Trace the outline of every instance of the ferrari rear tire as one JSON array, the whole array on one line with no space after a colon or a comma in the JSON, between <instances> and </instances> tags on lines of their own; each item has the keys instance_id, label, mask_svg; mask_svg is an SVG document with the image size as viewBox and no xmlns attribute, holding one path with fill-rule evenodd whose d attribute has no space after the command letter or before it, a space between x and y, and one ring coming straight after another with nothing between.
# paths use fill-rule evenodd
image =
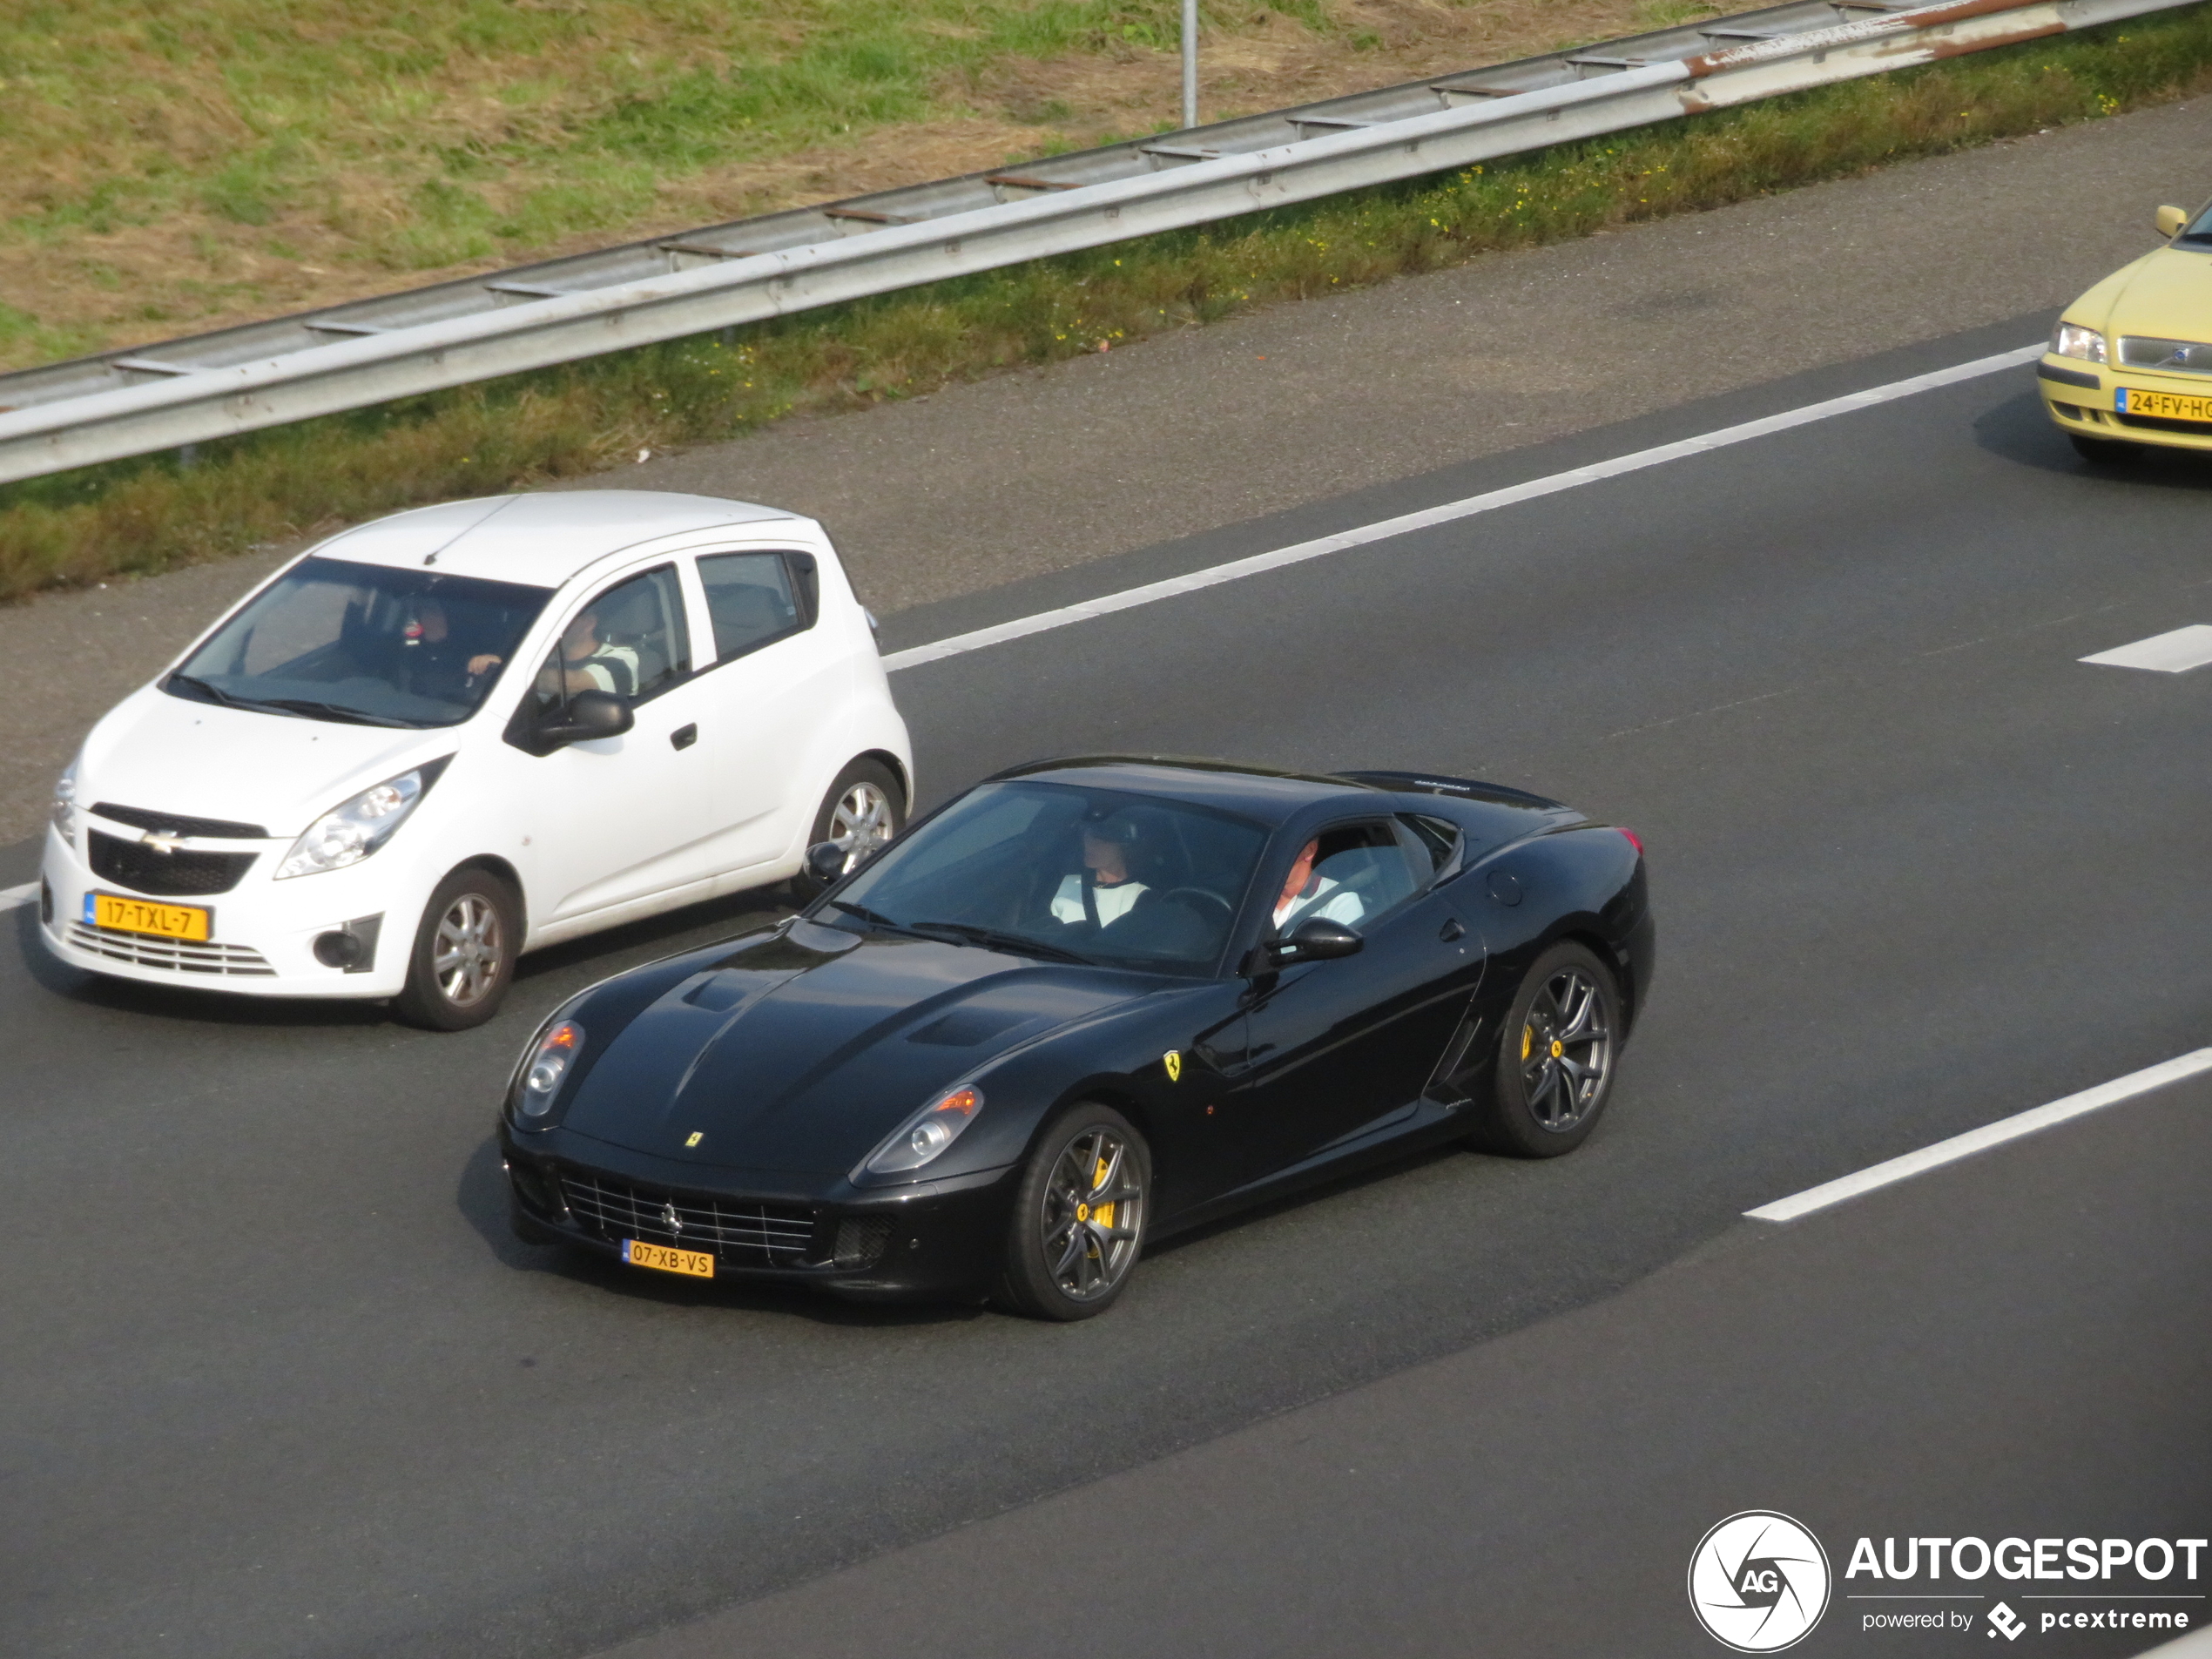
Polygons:
<instances>
[{"instance_id":1,"label":"ferrari rear tire","mask_svg":"<svg viewBox=\"0 0 2212 1659\"><path fill-rule=\"evenodd\" d=\"M807 846L833 840L847 850L844 871L849 873L889 842L904 825L907 806L902 788L891 770L880 762L861 757L849 763L831 786L815 815ZM813 899L822 888L804 871L793 880L793 888L801 901Z\"/></svg>"},{"instance_id":2,"label":"ferrari rear tire","mask_svg":"<svg viewBox=\"0 0 2212 1659\"><path fill-rule=\"evenodd\" d=\"M1526 1157L1553 1157L1571 1151L1590 1135L1609 1097L1622 1038L1622 1007L1615 974L1593 952L1580 944L1563 941L1543 954L1526 974L1504 1022L1493 1082L1473 1138L1488 1150Z\"/></svg>"},{"instance_id":3,"label":"ferrari rear tire","mask_svg":"<svg viewBox=\"0 0 2212 1659\"><path fill-rule=\"evenodd\" d=\"M1038 1138L1018 1188L1008 1236L1004 1271L996 1298L1011 1311L1042 1320L1071 1321L1092 1318L1111 1306L1125 1289L1141 1252L1152 1183L1149 1150L1140 1133L1117 1111L1088 1102L1069 1108L1053 1119Z\"/></svg>"},{"instance_id":4,"label":"ferrari rear tire","mask_svg":"<svg viewBox=\"0 0 2212 1659\"><path fill-rule=\"evenodd\" d=\"M434 1030L459 1031L483 1024L497 1012L511 983L521 941L521 903L512 886L490 870L469 865L450 873L431 894L411 947L406 987L393 1001L393 1009L407 1022Z\"/></svg>"},{"instance_id":5,"label":"ferrari rear tire","mask_svg":"<svg viewBox=\"0 0 2212 1659\"><path fill-rule=\"evenodd\" d=\"M2118 465L2131 462L2140 458L2141 451L2139 445L2125 441L2092 437L2074 433L2068 433L2069 441L2079 455L2084 460L2096 465Z\"/></svg>"}]
</instances>

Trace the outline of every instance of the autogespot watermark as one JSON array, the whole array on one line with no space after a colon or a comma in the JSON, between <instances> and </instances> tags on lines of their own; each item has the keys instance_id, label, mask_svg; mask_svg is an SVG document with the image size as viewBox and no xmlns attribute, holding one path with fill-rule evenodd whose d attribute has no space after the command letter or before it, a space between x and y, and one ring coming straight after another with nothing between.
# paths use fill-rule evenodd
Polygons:
<instances>
[{"instance_id":1,"label":"autogespot watermark","mask_svg":"<svg viewBox=\"0 0 2212 1659\"><path fill-rule=\"evenodd\" d=\"M1696 1618L1710 1635L1732 1649L1749 1653L1774 1653L1796 1644L1812 1630L1828 1605L1831 1576L1825 1552L1811 1531L1791 1518L1776 1512L1754 1510L1731 1515L1709 1530L1693 1553L1689 1576L1689 1596Z\"/></svg>"},{"instance_id":2,"label":"autogespot watermark","mask_svg":"<svg viewBox=\"0 0 2212 1659\"><path fill-rule=\"evenodd\" d=\"M1777 1511L1746 1511L1729 1517L1709 1530L1692 1554L1689 1597L1699 1622L1716 1641L1738 1652L1769 1653L1791 1647L1813 1631L1833 1596L1851 1604L1851 1615L1861 1634L1970 1634L2009 1644L2027 1636L2116 1630L2159 1636L2198 1628L2208 1617L2202 1575L2212 1548L2205 1538L2020 1537L1894 1536L1856 1539L1840 1581L1833 1580L1825 1549L1808 1527Z\"/></svg>"}]
</instances>

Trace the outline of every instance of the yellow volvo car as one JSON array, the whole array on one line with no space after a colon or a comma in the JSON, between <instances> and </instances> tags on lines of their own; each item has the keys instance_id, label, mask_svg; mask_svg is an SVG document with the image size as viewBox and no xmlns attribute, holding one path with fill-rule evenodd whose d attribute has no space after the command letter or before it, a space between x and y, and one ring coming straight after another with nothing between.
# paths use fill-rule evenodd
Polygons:
<instances>
[{"instance_id":1,"label":"yellow volvo car","mask_svg":"<svg viewBox=\"0 0 2212 1659\"><path fill-rule=\"evenodd\" d=\"M2212 205L2193 217L2178 206L2160 206L2155 222L2168 243L2100 281L2066 309L2038 368L2039 387L2047 411L2086 459L2106 463L2132 460L2144 444L2212 452Z\"/></svg>"}]
</instances>

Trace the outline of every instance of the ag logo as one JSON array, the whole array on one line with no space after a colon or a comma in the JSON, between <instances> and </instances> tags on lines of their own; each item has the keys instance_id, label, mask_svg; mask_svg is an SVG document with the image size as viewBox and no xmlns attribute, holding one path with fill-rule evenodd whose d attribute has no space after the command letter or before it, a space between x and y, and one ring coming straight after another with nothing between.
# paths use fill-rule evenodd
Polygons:
<instances>
[{"instance_id":1,"label":"ag logo","mask_svg":"<svg viewBox=\"0 0 2212 1659\"><path fill-rule=\"evenodd\" d=\"M1162 1062L1170 1082L1178 1082L1182 1068L1182 1056L1179 1051L1171 1049L1163 1054Z\"/></svg>"},{"instance_id":2,"label":"ag logo","mask_svg":"<svg viewBox=\"0 0 2212 1659\"><path fill-rule=\"evenodd\" d=\"M1694 1552L1689 1575L1689 1596L1696 1618L1711 1636L1740 1653L1770 1653L1791 1647L1811 1631L1825 1609L1831 1593L1831 1569L1824 1549L1810 1531L1792 1519L1775 1512L1749 1511L1730 1516L1709 1530Z\"/></svg>"}]
</instances>

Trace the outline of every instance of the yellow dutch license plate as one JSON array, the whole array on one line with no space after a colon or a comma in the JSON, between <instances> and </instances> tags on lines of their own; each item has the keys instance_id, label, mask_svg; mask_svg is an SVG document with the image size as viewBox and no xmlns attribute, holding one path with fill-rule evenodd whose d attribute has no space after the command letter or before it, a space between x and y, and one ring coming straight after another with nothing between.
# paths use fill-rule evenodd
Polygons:
<instances>
[{"instance_id":1,"label":"yellow dutch license plate","mask_svg":"<svg viewBox=\"0 0 2212 1659\"><path fill-rule=\"evenodd\" d=\"M644 1241L628 1239L623 1241L623 1258L631 1264L673 1273L710 1278L714 1278L714 1258L712 1253L666 1247Z\"/></svg>"},{"instance_id":2,"label":"yellow dutch license plate","mask_svg":"<svg viewBox=\"0 0 2212 1659\"><path fill-rule=\"evenodd\" d=\"M2212 422L2212 396L2179 395L2139 388L2121 388L2115 392L2115 407L2120 412L2143 416Z\"/></svg>"},{"instance_id":3,"label":"yellow dutch license plate","mask_svg":"<svg viewBox=\"0 0 2212 1659\"><path fill-rule=\"evenodd\" d=\"M212 936L212 911L203 907L165 904L96 892L86 895L87 919L98 927L187 941L206 941Z\"/></svg>"}]
</instances>

